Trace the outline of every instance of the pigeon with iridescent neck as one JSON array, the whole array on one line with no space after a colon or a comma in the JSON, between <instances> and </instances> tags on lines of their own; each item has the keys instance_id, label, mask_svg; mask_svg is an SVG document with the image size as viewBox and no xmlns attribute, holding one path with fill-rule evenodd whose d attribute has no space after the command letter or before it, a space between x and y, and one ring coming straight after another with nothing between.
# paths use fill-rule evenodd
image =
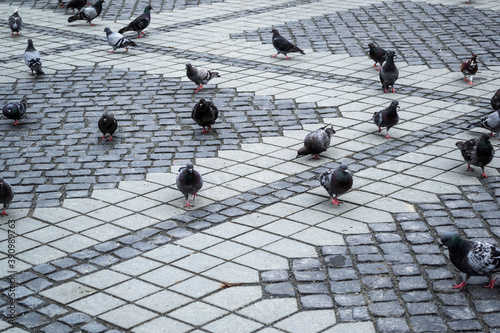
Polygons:
<instances>
[{"instance_id":1,"label":"pigeon with iridescent neck","mask_svg":"<svg viewBox=\"0 0 500 333\"><path fill-rule=\"evenodd\" d=\"M390 128L397 124L399 121L399 117L397 112L397 108L399 108L399 103L397 100L393 100L390 105L386 108L380 111L374 113L372 120L378 127L378 132L381 133L381 128L386 127L387 131L385 138L390 138L388 133Z\"/></svg>"},{"instance_id":2,"label":"pigeon with iridescent neck","mask_svg":"<svg viewBox=\"0 0 500 333\"><path fill-rule=\"evenodd\" d=\"M312 159L319 159L319 154L325 151L329 148L332 136L335 132L333 126L329 127L327 125L310 133L305 136L304 142L304 146L297 151L297 157L309 154L313 155Z\"/></svg>"},{"instance_id":3,"label":"pigeon with iridescent neck","mask_svg":"<svg viewBox=\"0 0 500 333\"><path fill-rule=\"evenodd\" d=\"M399 71L394 62L394 57L396 56L394 51L387 51L387 60L381 68L379 73L379 77L383 87L385 93L389 92L386 90L390 87L392 88L392 92L395 93L394 85L399 76Z\"/></svg>"},{"instance_id":4,"label":"pigeon with iridescent neck","mask_svg":"<svg viewBox=\"0 0 500 333\"><path fill-rule=\"evenodd\" d=\"M22 20L19 14L18 13L17 7L15 7L15 9L13 13L8 19L8 25L11 30L11 35L14 35L14 31L18 36L20 31L22 27Z\"/></svg>"},{"instance_id":5,"label":"pigeon with iridescent neck","mask_svg":"<svg viewBox=\"0 0 500 333\"><path fill-rule=\"evenodd\" d=\"M462 63L460 70L464 76L464 80L470 84L468 85L473 85L473 76L477 73L478 69L477 58L478 60L478 55L476 54L472 54L471 58L468 60ZM468 81L467 76L471 77Z\"/></svg>"},{"instance_id":6,"label":"pigeon with iridescent neck","mask_svg":"<svg viewBox=\"0 0 500 333\"><path fill-rule=\"evenodd\" d=\"M13 199L14 195L12 188L8 183L7 184L1 176L0 178L0 201L3 205L3 209L1 213L0 212L0 216L8 215L5 211L9 204Z\"/></svg>"},{"instance_id":7,"label":"pigeon with iridescent neck","mask_svg":"<svg viewBox=\"0 0 500 333\"><path fill-rule=\"evenodd\" d=\"M348 170L348 166L345 164L341 164L338 168L326 171L319 176L320 184L325 188L329 195L332 201L332 204L337 206L341 203L337 197L342 194L348 191L352 188L353 182L353 178Z\"/></svg>"},{"instance_id":8,"label":"pigeon with iridescent neck","mask_svg":"<svg viewBox=\"0 0 500 333\"><path fill-rule=\"evenodd\" d=\"M149 26L151 19L150 10L151 12L152 8L151 5L147 5L143 13L136 18L130 23L125 27L117 31L121 34L128 31L134 31L138 33L138 38L142 38L141 33L145 36L146 34L142 31L145 29Z\"/></svg>"},{"instance_id":9,"label":"pigeon with iridescent neck","mask_svg":"<svg viewBox=\"0 0 500 333\"><path fill-rule=\"evenodd\" d=\"M380 70L382 65L387 59L387 53L383 48L375 46L372 42L368 44L369 48L369 57L375 62L373 66L374 69L377 65L378 62L381 66L377 69Z\"/></svg>"},{"instance_id":10,"label":"pigeon with iridescent neck","mask_svg":"<svg viewBox=\"0 0 500 333\"><path fill-rule=\"evenodd\" d=\"M194 66L187 62L186 67L186 74L189 79L198 85L198 88L193 92L197 92L201 90L205 84L206 84L212 79L216 77L220 77L218 72L212 71L199 67Z\"/></svg>"},{"instance_id":11,"label":"pigeon with iridescent neck","mask_svg":"<svg viewBox=\"0 0 500 333\"><path fill-rule=\"evenodd\" d=\"M179 169L179 173L176 179L176 183L177 187L185 197L186 203L185 207L194 207L189 202L188 198L190 194L193 196L193 202L197 195L197 192L203 187L203 181L201 176L198 172L194 170L194 167L192 163L188 163L186 166Z\"/></svg>"},{"instance_id":12,"label":"pigeon with iridescent neck","mask_svg":"<svg viewBox=\"0 0 500 333\"><path fill-rule=\"evenodd\" d=\"M492 161L494 154L494 150L492 145L490 141L490 135L485 133L478 138L471 139L466 141L462 141L456 142L456 146L460 149L462 156L467 164L467 171L475 171L470 165L479 166L482 171L482 178L489 177L485 174L484 167Z\"/></svg>"}]
</instances>

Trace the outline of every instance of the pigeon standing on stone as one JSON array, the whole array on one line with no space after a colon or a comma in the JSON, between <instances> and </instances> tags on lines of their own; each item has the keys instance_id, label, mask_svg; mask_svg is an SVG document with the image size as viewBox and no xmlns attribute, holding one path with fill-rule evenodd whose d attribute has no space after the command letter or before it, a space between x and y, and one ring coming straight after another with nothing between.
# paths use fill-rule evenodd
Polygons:
<instances>
[{"instance_id":1,"label":"pigeon standing on stone","mask_svg":"<svg viewBox=\"0 0 500 333\"><path fill-rule=\"evenodd\" d=\"M177 187L183 194L185 196L186 204L184 207L191 207L194 205L189 204L188 197L191 193L194 201L197 195L197 192L201 189L203 185L203 181L201 176L198 172L194 170L194 167L192 163L188 163L186 166L179 169L179 173L177 177L176 182Z\"/></svg>"},{"instance_id":2,"label":"pigeon standing on stone","mask_svg":"<svg viewBox=\"0 0 500 333\"><path fill-rule=\"evenodd\" d=\"M216 77L220 77L219 73L217 72L212 71L199 67L194 66L187 62L186 67L186 74L189 79L198 85L198 88L193 92L197 92L200 91L203 87L203 85L208 83L212 78Z\"/></svg>"},{"instance_id":3,"label":"pigeon standing on stone","mask_svg":"<svg viewBox=\"0 0 500 333\"><path fill-rule=\"evenodd\" d=\"M494 136L493 132L495 132L499 138L500 140L500 110L498 110L481 119L477 122L473 123L468 126L468 129L471 129L475 127L482 127L488 129L490 132L490 136Z\"/></svg>"},{"instance_id":4,"label":"pigeon standing on stone","mask_svg":"<svg viewBox=\"0 0 500 333\"><path fill-rule=\"evenodd\" d=\"M394 51L387 51L387 60L381 68L379 74L380 80L386 93L388 92L387 89L392 86L392 92L395 93L394 84L399 76L399 71L394 62L394 57L396 56Z\"/></svg>"},{"instance_id":5,"label":"pigeon standing on stone","mask_svg":"<svg viewBox=\"0 0 500 333\"><path fill-rule=\"evenodd\" d=\"M382 127L387 127L387 132L384 138L390 138L388 133L390 128L397 124L399 121L399 117L397 113L397 108L399 108L399 103L397 100L393 100L390 105L386 108L373 114L372 120L378 127L378 132L380 133Z\"/></svg>"},{"instance_id":6,"label":"pigeon standing on stone","mask_svg":"<svg viewBox=\"0 0 500 333\"><path fill-rule=\"evenodd\" d=\"M329 127L327 125L310 133L305 136L304 142L304 146L298 150L297 157L309 154L313 155L312 159L319 159L319 154L325 151L329 148L332 136L335 132L333 126Z\"/></svg>"},{"instance_id":7,"label":"pigeon standing on stone","mask_svg":"<svg viewBox=\"0 0 500 333\"><path fill-rule=\"evenodd\" d=\"M88 4L87 0L71 0L66 4L66 8L69 9L70 7L73 11L74 12L76 8L78 12L79 11Z\"/></svg>"},{"instance_id":8,"label":"pigeon standing on stone","mask_svg":"<svg viewBox=\"0 0 500 333\"><path fill-rule=\"evenodd\" d=\"M383 63L383 62L387 60L387 54L385 50L383 48L375 46L372 42L368 44L369 48L369 57L375 62L373 66L374 69L377 65L378 62L381 66L377 69L380 70Z\"/></svg>"},{"instance_id":9,"label":"pigeon standing on stone","mask_svg":"<svg viewBox=\"0 0 500 333\"><path fill-rule=\"evenodd\" d=\"M18 13L17 7L15 7L15 9L13 13L8 19L8 25L11 30L11 35L14 35L14 31L18 36L19 34L19 32L22 28L22 20L19 14Z\"/></svg>"},{"instance_id":10,"label":"pigeon standing on stone","mask_svg":"<svg viewBox=\"0 0 500 333\"><path fill-rule=\"evenodd\" d=\"M464 80L469 82L469 85L473 85L473 84L472 80L474 75L476 74L478 70L478 66L477 62L478 56L477 54L472 54L471 58L468 60L462 63L460 70L464 76ZM470 80L467 79L467 76L470 76Z\"/></svg>"},{"instance_id":11,"label":"pigeon standing on stone","mask_svg":"<svg viewBox=\"0 0 500 333\"><path fill-rule=\"evenodd\" d=\"M211 129L211 125L216 123L215 122L218 117L218 110L215 106L213 102L207 101L203 98L193 107L191 115L192 119L195 120L197 124L203 127L202 134L208 133ZM208 130L205 130L205 127L208 127Z\"/></svg>"},{"instance_id":12,"label":"pigeon standing on stone","mask_svg":"<svg viewBox=\"0 0 500 333\"><path fill-rule=\"evenodd\" d=\"M280 35L278 30L276 29L272 29L273 36L272 39L272 43L274 48L276 49L277 53L271 57L277 57L278 54L284 54L286 58L285 60L288 60L289 58L286 53L300 52L301 54L305 54L305 52L289 41Z\"/></svg>"},{"instance_id":13,"label":"pigeon standing on stone","mask_svg":"<svg viewBox=\"0 0 500 333\"><path fill-rule=\"evenodd\" d=\"M103 133L103 135L100 139L105 139L106 134L110 134L108 141L112 141L112 136L116 130L117 128L117 122L113 115L108 115L105 111L99 120L98 123L99 130Z\"/></svg>"},{"instance_id":14,"label":"pigeon standing on stone","mask_svg":"<svg viewBox=\"0 0 500 333\"><path fill-rule=\"evenodd\" d=\"M26 112L27 106L26 100L24 98L23 100L16 102L10 102L3 107L3 113L5 117L16 121L12 124L14 125L18 125L19 124L19 120L24 117Z\"/></svg>"},{"instance_id":15,"label":"pigeon standing on stone","mask_svg":"<svg viewBox=\"0 0 500 333\"><path fill-rule=\"evenodd\" d=\"M467 171L474 171L474 169L470 167L471 164L475 166L479 166L482 171L482 177L487 177L483 168L487 165L492 161L494 154L494 150L492 145L490 141L490 135L485 133L481 137L472 139L466 141L462 141L456 142L456 146L460 149L462 155L466 163L468 164Z\"/></svg>"},{"instance_id":16,"label":"pigeon standing on stone","mask_svg":"<svg viewBox=\"0 0 500 333\"><path fill-rule=\"evenodd\" d=\"M471 276L486 276L490 279L490 283L483 287L493 289L496 279L492 278L493 274L500 271L500 250L496 247L490 244L482 242L465 240L455 233L448 233L441 237L441 246L447 246L449 251L450 260L460 271L466 274L466 276L462 283L453 286L452 288L462 290Z\"/></svg>"},{"instance_id":17,"label":"pigeon standing on stone","mask_svg":"<svg viewBox=\"0 0 500 333\"><path fill-rule=\"evenodd\" d=\"M141 34L146 35L143 31L146 27L147 28L150 23L151 19L150 12L152 9L151 5L148 5L145 9L143 13L126 26L118 31L119 33L123 33L129 31L134 31L138 33L138 38L142 38Z\"/></svg>"},{"instance_id":18,"label":"pigeon standing on stone","mask_svg":"<svg viewBox=\"0 0 500 333\"><path fill-rule=\"evenodd\" d=\"M98 16L99 16L102 10L102 5L104 2L104 0L98 0L96 3L88 7L87 7L80 11L76 14L75 15L68 18L68 22L73 22L77 20L86 20L91 26L95 25L90 22Z\"/></svg>"},{"instance_id":19,"label":"pigeon standing on stone","mask_svg":"<svg viewBox=\"0 0 500 333\"><path fill-rule=\"evenodd\" d=\"M107 38L108 43L113 47L113 50L107 52L112 53L116 50L116 49L125 47L126 49L125 53L126 52L128 52L128 47L131 46L136 46L136 44L132 41L122 35L121 34L116 32L112 32L110 28L107 27L103 30L106 32Z\"/></svg>"},{"instance_id":20,"label":"pigeon standing on stone","mask_svg":"<svg viewBox=\"0 0 500 333\"><path fill-rule=\"evenodd\" d=\"M39 52L34 48L33 44L32 39L28 39L28 45L25 51L24 55L24 59L25 63L31 70L31 75L41 75L45 74L42 69L41 57Z\"/></svg>"},{"instance_id":21,"label":"pigeon standing on stone","mask_svg":"<svg viewBox=\"0 0 500 333\"><path fill-rule=\"evenodd\" d=\"M332 204L338 206L341 202L337 199L338 195L342 194L346 192L352 188L353 182L353 176L349 173L347 164L341 164L337 169L333 170L326 171L319 176L320 184L325 188L329 195L332 201Z\"/></svg>"},{"instance_id":22,"label":"pigeon standing on stone","mask_svg":"<svg viewBox=\"0 0 500 333\"><path fill-rule=\"evenodd\" d=\"M499 89L492 98L491 101L491 105L494 110L499 110L500 108L500 89Z\"/></svg>"},{"instance_id":23,"label":"pigeon standing on stone","mask_svg":"<svg viewBox=\"0 0 500 333\"><path fill-rule=\"evenodd\" d=\"M14 196L14 194L12 188L8 183L7 184L1 176L0 179L0 201L3 205L3 210L0 216L8 215L5 211L9 204L12 200Z\"/></svg>"}]
</instances>

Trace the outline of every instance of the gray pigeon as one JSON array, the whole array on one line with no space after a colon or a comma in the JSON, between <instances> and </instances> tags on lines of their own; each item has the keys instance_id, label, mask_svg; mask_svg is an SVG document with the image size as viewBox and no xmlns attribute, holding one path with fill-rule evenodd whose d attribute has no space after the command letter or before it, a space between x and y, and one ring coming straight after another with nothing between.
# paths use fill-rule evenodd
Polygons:
<instances>
[{"instance_id":1,"label":"gray pigeon","mask_svg":"<svg viewBox=\"0 0 500 333\"><path fill-rule=\"evenodd\" d=\"M99 120L98 123L99 130L103 133L103 135L101 139L105 139L106 134L110 134L108 141L112 141L112 136L116 130L117 128L117 122L113 115L108 115L105 111Z\"/></svg>"},{"instance_id":2,"label":"gray pigeon","mask_svg":"<svg viewBox=\"0 0 500 333\"><path fill-rule=\"evenodd\" d=\"M196 67L192 65L188 62L186 65L186 74L188 78L199 86L194 92L196 92L200 91L203 87L203 85L208 83L212 78L216 77L220 77L218 72L214 72L200 67Z\"/></svg>"},{"instance_id":3,"label":"gray pigeon","mask_svg":"<svg viewBox=\"0 0 500 333\"><path fill-rule=\"evenodd\" d=\"M116 49L125 47L127 53L129 45L130 46L136 46L136 44L132 41L125 37L119 33L115 32L112 32L110 28L107 27L103 30L106 32L107 38L108 43L113 47L113 50L107 52L112 53L116 50Z\"/></svg>"},{"instance_id":4,"label":"gray pigeon","mask_svg":"<svg viewBox=\"0 0 500 333\"><path fill-rule=\"evenodd\" d=\"M74 12L76 8L78 12L79 11L88 4L87 0L71 0L66 4L66 8L71 8L73 12Z\"/></svg>"},{"instance_id":5,"label":"gray pigeon","mask_svg":"<svg viewBox=\"0 0 500 333\"><path fill-rule=\"evenodd\" d=\"M8 19L8 25L11 30L11 35L15 35L14 34L15 31L18 36L19 34L19 32L22 28L22 20L18 13L17 7L15 7L15 9L13 13Z\"/></svg>"},{"instance_id":6,"label":"gray pigeon","mask_svg":"<svg viewBox=\"0 0 500 333\"><path fill-rule=\"evenodd\" d=\"M102 10L102 5L104 2L104 0L98 0L96 3L88 7L86 7L73 16L69 17L68 20L69 23L73 22L77 20L86 20L91 26L95 25L91 23L92 20L99 16Z\"/></svg>"},{"instance_id":7,"label":"gray pigeon","mask_svg":"<svg viewBox=\"0 0 500 333\"><path fill-rule=\"evenodd\" d=\"M381 68L379 73L379 77L384 89L385 93L388 93L387 89L392 86L392 92L395 93L394 85L399 76L399 71L396 66L394 62L394 57L396 56L394 51L387 51L387 60Z\"/></svg>"},{"instance_id":8,"label":"gray pigeon","mask_svg":"<svg viewBox=\"0 0 500 333\"><path fill-rule=\"evenodd\" d=\"M3 210L0 216L8 215L5 211L9 204L13 199L14 195L12 188L8 183L7 184L1 176L0 178L0 201L3 205Z\"/></svg>"},{"instance_id":9,"label":"gray pigeon","mask_svg":"<svg viewBox=\"0 0 500 333\"><path fill-rule=\"evenodd\" d=\"M378 127L378 132L380 133L382 127L387 127L387 132L384 138L390 138L388 133L389 129L395 125L399 122L399 117L397 113L397 108L399 108L399 103L397 100L393 100L390 105L386 108L380 111L374 113L372 120Z\"/></svg>"},{"instance_id":10,"label":"gray pigeon","mask_svg":"<svg viewBox=\"0 0 500 333\"><path fill-rule=\"evenodd\" d=\"M329 129L327 125L310 133L305 136L304 142L304 146L297 151L297 157L309 154L313 155L312 159L319 159L319 154L325 151L329 148L332 136L335 132L332 125Z\"/></svg>"},{"instance_id":11,"label":"gray pigeon","mask_svg":"<svg viewBox=\"0 0 500 333\"><path fill-rule=\"evenodd\" d=\"M203 187L203 181L201 176L198 172L194 170L194 167L192 163L188 163L186 166L179 169L179 173L176 179L176 183L177 187L183 194L185 196L186 204L184 207L193 207L188 200L188 195L192 194L194 202L198 191Z\"/></svg>"},{"instance_id":12,"label":"gray pigeon","mask_svg":"<svg viewBox=\"0 0 500 333\"><path fill-rule=\"evenodd\" d=\"M150 12L152 8L151 5L147 5L143 13L126 26L118 31L119 33L123 33L129 31L134 31L138 33L138 38L142 38L141 34L146 35L143 31L143 30L149 26L151 19Z\"/></svg>"},{"instance_id":13,"label":"gray pigeon","mask_svg":"<svg viewBox=\"0 0 500 333\"><path fill-rule=\"evenodd\" d=\"M487 165L492 161L494 154L494 150L492 145L490 141L490 135L485 133L481 137L472 139L466 141L462 141L456 142L456 146L460 149L462 155L466 163L468 164L467 171L473 171L475 170L469 166L472 165L481 167L482 172L482 177L487 177L483 168Z\"/></svg>"},{"instance_id":14,"label":"gray pigeon","mask_svg":"<svg viewBox=\"0 0 500 333\"><path fill-rule=\"evenodd\" d=\"M455 233L450 233L442 235L440 246L447 246L451 262L462 272L466 274L466 276L462 283L453 286L452 288L462 290L471 276L486 276L490 279L490 283L483 287L493 289L496 279L491 278L493 274L500 271L500 250L496 247L490 244L477 241L473 241L465 240Z\"/></svg>"},{"instance_id":15,"label":"gray pigeon","mask_svg":"<svg viewBox=\"0 0 500 333\"><path fill-rule=\"evenodd\" d=\"M499 110L500 108L500 88L494 95L491 100L491 105L494 110Z\"/></svg>"},{"instance_id":16,"label":"gray pigeon","mask_svg":"<svg viewBox=\"0 0 500 333\"><path fill-rule=\"evenodd\" d=\"M286 53L300 52L301 54L305 54L305 52L289 41L280 35L279 31L276 29L272 29L273 36L272 39L272 43L274 48L276 49L277 53L271 57L277 57L278 54L284 54L286 58L284 59L286 60L290 59L289 58Z\"/></svg>"},{"instance_id":17,"label":"gray pigeon","mask_svg":"<svg viewBox=\"0 0 500 333\"><path fill-rule=\"evenodd\" d=\"M319 178L321 185L325 188L329 195L332 201L332 204L338 206L341 202L337 199L338 195L342 194L348 191L352 188L353 182L353 176L349 173L347 164L341 164L337 169L325 171L324 173L320 174ZM335 198L333 197L335 194Z\"/></svg>"},{"instance_id":18,"label":"gray pigeon","mask_svg":"<svg viewBox=\"0 0 500 333\"><path fill-rule=\"evenodd\" d=\"M490 136L494 136L493 132L495 132L499 138L500 140L500 110L496 111L495 111L487 116L482 118L477 122L473 123L468 126L468 130L476 127L482 127L488 129L490 132Z\"/></svg>"},{"instance_id":19,"label":"gray pigeon","mask_svg":"<svg viewBox=\"0 0 500 333\"><path fill-rule=\"evenodd\" d=\"M24 117L26 112L27 106L26 100L24 98L23 100L15 102L10 102L3 107L3 113L5 117L16 121L13 124L14 126L19 124L19 120Z\"/></svg>"},{"instance_id":20,"label":"gray pigeon","mask_svg":"<svg viewBox=\"0 0 500 333\"><path fill-rule=\"evenodd\" d=\"M25 51L24 55L24 59L25 63L31 70L31 75L41 75L45 74L42 69L41 57L39 52L34 48L33 44L32 39L28 39L28 45Z\"/></svg>"},{"instance_id":21,"label":"gray pigeon","mask_svg":"<svg viewBox=\"0 0 500 333\"><path fill-rule=\"evenodd\" d=\"M216 123L215 122L218 117L218 110L215 106L213 102L207 101L203 98L193 107L191 115L192 119L196 121L197 124L203 127L202 134L208 133L211 129L211 125ZM208 130L205 130L205 127L208 127Z\"/></svg>"}]
</instances>

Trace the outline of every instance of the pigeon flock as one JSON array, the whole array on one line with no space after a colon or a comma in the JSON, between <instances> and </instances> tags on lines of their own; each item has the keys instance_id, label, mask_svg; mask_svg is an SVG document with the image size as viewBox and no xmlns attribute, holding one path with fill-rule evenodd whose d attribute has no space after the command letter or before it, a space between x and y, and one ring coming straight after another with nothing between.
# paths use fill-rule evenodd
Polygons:
<instances>
[{"instance_id":1,"label":"pigeon flock","mask_svg":"<svg viewBox=\"0 0 500 333\"><path fill-rule=\"evenodd\" d=\"M441 238L441 245L448 247L451 262L466 275L462 283L453 287L461 290L472 275L487 276L491 281L486 287L493 288L495 280L491 276L500 269L500 250L490 244L465 240L457 234L444 234ZM490 134L483 134L478 138L455 143L467 165L467 171L474 171L471 165L481 167L483 177L487 177L484 168L492 161L495 152L489 138L495 134L500 138L500 88L490 100L494 112L469 125L468 128L482 127L490 131ZM369 42L367 55L374 61L373 67L379 71L379 77L384 93L395 92L395 84L399 77L399 71L394 60L396 53L391 50L387 51ZM143 13L117 32L113 32L108 26L104 29L108 43L112 48L111 53L120 48L125 48L125 52L137 44L122 34L126 32L137 32L137 38L143 38L145 30L151 22L151 5L147 5ZM347 192L353 187L353 177L346 164L341 164L338 168L325 171L319 177L319 181L329 195L332 205L339 206L338 196ZM303 147L298 150L297 157L311 154L315 160L330 147L332 136L335 132L333 125L329 124L306 135ZM180 168L176 180L177 189L184 195L186 203L184 207L194 207L189 202L189 195L193 195L193 202L203 185L203 179L199 172L195 171L192 163L188 163L185 167ZM208 134L218 118L219 111L213 102L201 98L192 109L191 116L196 123L203 128L202 134ZM65 7L78 12L67 19L69 23L82 19L93 26L92 21L101 14L104 0L97 0L93 5L84 0L70 0ZM398 100L393 100L388 107L373 114L372 121L378 128L379 134L384 127L387 131L385 138L390 139L389 130L397 124L400 119L397 111L400 107ZM186 77L197 85L196 93L211 80L220 77L218 72L186 63ZM290 53L306 54L303 50L282 36L277 29L272 29L272 44L277 53L271 56L275 58L282 53L287 61ZM44 75L40 54L34 47L32 39L27 39L28 45L24 54L24 60L33 75ZM10 102L3 106L3 116L14 121L13 125L18 125L21 119L26 117L27 101L24 99L20 101ZM112 137L119 125L113 115L104 112L98 123L99 130L103 133L102 139L109 135L108 141L113 141ZM462 63L460 70L469 85L473 85L473 77L478 72L477 54L472 54L470 59ZM5 209L14 198L12 187L0 176L0 203L4 203L1 216L6 215ZM20 35L23 22L16 7L13 13L7 20L12 36Z\"/></svg>"}]
</instances>

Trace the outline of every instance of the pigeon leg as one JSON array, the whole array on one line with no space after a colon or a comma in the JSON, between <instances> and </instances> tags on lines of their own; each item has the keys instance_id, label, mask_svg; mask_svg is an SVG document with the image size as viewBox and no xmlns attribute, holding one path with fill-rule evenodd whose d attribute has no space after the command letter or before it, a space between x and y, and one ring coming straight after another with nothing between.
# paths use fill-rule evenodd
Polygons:
<instances>
[{"instance_id":1,"label":"pigeon leg","mask_svg":"<svg viewBox=\"0 0 500 333\"><path fill-rule=\"evenodd\" d=\"M189 204L188 200L186 200L186 205L183 207L193 207L193 205Z\"/></svg>"},{"instance_id":2,"label":"pigeon leg","mask_svg":"<svg viewBox=\"0 0 500 333\"><path fill-rule=\"evenodd\" d=\"M313 155L312 159L317 160L321 159L319 158L319 154L313 154Z\"/></svg>"},{"instance_id":3,"label":"pigeon leg","mask_svg":"<svg viewBox=\"0 0 500 333\"><path fill-rule=\"evenodd\" d=\"M377 63L376 63L371 67L374 68L377 66Z\"/></svg>"},{"instance_id":4,"label":"pigeon leg","mask_svg":"<svg viewBox=\"0 0 500 333\"><path fill-rule=\"evenodd\" d=\"M285 60L287 60L291 57L288 56L286 56Z\"/></svg>"},{"instance_id":5,"label":"pigeon leg","mask_svg":"<svg viewBox=\"0 0 500 333\"><path fill-rule=\"evenodd\" d=\"M0 215L1 216L7 216L9 215L5 212L5 208L3 208L3 210L1 214Z\"/></svg>"},{"instance_id":6,"label":"pigeon leg","mask_svg":"<svg viewBox=\"0 0 500 333\"><path fill-rule=\"evenodd\" d=\"M473 81L473 75L470 76L469 85L473 85L472 79Z\"/></svg>"},{"instance_id":7,"label":"pigeon leg","mask_svg":"<svg viewBox=\"0 0 500 333\"><path fill-rule=\"evenodd\" d=\"M138 38L143 38L140 34L142 33L145 37L146 35L143 31L139 31L141 32L138 32Z\"/></svg>"},{"instance_id":8,"label":"pigeon leg","mask_svg":"<svg viewBox=\"0 0 500 333\"><path fill-rule=\"evenodd\" d=\"M387 89L385 88L384 87L384 92L387 93L388 93Z\"/></svg>"},{"instance_id":9,"label":"pigeon leg","mask_svg":"<svg viewBox=\"0 0 500 333\"><path fill-rule=\"evenodd\" d=\"M332 204L337 206L342 202L338 200L337 196L336 194L335 198L332 198Z\"/></svg>"},{"instance_id":10,"label":"pigeon leg","mask_svg":"<svg viewBox=\"0 0 500 333\"><path fill-rule=\"evenodd\" d=\"M12 124L15 126L19 124L19 120L17 120Z\"/></svg>"},{"instance_id":11,"label":"pigeon leg","mask_svg":"<svg viewBox=\"0 0 500 333\"><path fill-rule=\"evenodd\" d=\"M202 135L203 134L205 134L209 132L205 130L205 127L203 127Z\"/></svg>"},{"instance_id":12,"label":"pigeon leg","mask_svg":"<svg viewBox=\"0 0 500 333\"><path fill-rule=\"evenodd\" d=\"M474 170L471 166L470 168L470 164L469 163L466 171L474 171Z\"/></svg>"},{"instance_id":13,"label":"pigeon leg","mask_svg":"<svg viewBox=\"0 0 500 333\"><path fill-rule=\"evenodd\" d=\"M467 80L466 76L464 76L464 81L468 82L468 78Z\"/></svg>"},{"instance_id":14,"label":"pigeon leg","mask_svg":"<svg viewBox=\"0 0 500 333\"><path fill-rule=\"evenodd\" d=\"M490 278L490 283L487 285L482 287L487 288L493 289L495 281L497 280L495 279Z\"/></svg>"},{"instance_id":15,"label":"pigeon leg","mask_svg":"<svg viewBox=\"0 0 500 333\"><path fill-rule=\"evenodd\" d=\"M494 137L494 134L491 132L489 133L490 137Z\"/></svg>"},{"instance_id":16,"label":"pigeon leg","mask_svg":"<svg viewBox=\"0 0 500 333\"><path fill-rule=\"evenodd\" d=\"M113 53L114 52L114 48L113 50L107 52L109 53Z\"/></svg>"},{"instance_id":17,"label":"pigeon leg","mask_svg":"<svg viewBox=\"0 0 500 333\"><path fill-rule=\"evenodd\" d=\"M382 132L381 131L381 127L378 127L378 133Z\"/></svg>"},{"instance_id":18,"label":"pigeon leg","mask_svg":"<svg viewBox=\"0 0 500 333\"><path fill-rule=\"evenodd\" d=\"M274 54L276 55L274 55L270 56L274 58L277 57L278 54Z\"/></svg>"},{"instance_id":19,"label":"pigeon leg","mask_svg":"<svg viewBox=\"0 0 500 333\"><path fill-rule=\"evenodd\" d=\"M489 177L485 174L484 167L481 168L483 173L482 174L482 178L487 178Z\"/></svg>"},{"instance_id":20,"label":"pigeon leg","mask_svg":"<svg viewBox=\"0 0 500 333\"><path fill-rule=\"evenodd\" d=\"M211 125L209 125L207 132L211 130Z\"/></svg>"},{"instance_id":21,"label":"pigeon leg","mask_svg":"<svg viewBox=\"0 0 500 333\"><path fill-rule=\"evenodd\" d=\"M108 141L112 141L113 139L112 140L112 136L111 134L108 140Z\"/></svg>"},{"instance_id":22,"label":"pigeon leg","mask_svg":"<svg viewBox=\"0 0 500 333\"><path fill-rule=\"evenodd\" d=\"M392 89L392 93L395 93L395 90L393 86Z\"/></svg>"},{"instance_id":23,"label":"pigeon leg","mask_svg":"<svg viewBox=\"0 0 500 333\"><path fill-rule=\"evenodd\" d=\"M193 200L194 201L195 201L197 194L198 193L194 193L192 194Z\"/></svg>"},{"instance_id":24,"label":"pigeon leg","mask_svg":"<svg viewBox=\"0 0 500 333\"><path fill-rule=\"evenodd\" d=\"M378 68L377 67L378 72L379 70L380 72L382 65Z\"/></svg>"},{"instance_id":25,"label":"pigeon leg","mask_svg":"<svg viewBox=\"0 0 500 333\"><path fill-rule=\"evenodd\" d=\"M385 138L390 139L390 137L388 133L388 130L385 136Z\"/></svg>"},{"instance_id":26,"label":"pigeon leg","mask_svg":"<svg viewBox=\"0 0 500 333\"><path fill-rule=\"evenodd\" d=\"M125 53L128 52L128 47L127 45Z\"/></svg>"},{"instance_id":27,"label":"pigeon leg","mask_svg":"<svg viewBox=\"0 0 500 333\"><path fill-rule=\"evenodd\" d=\"M199 91L203 88L203 84L202 84L193 92L198 92Z\"/></svg>"},{"instance_id":28,"label":"pigeon leg","mask_svg":"<svg viewBox=\"0 0 500 333\"><path fill-rule=\"evenodd\" d=\"M464 282L463 280L463 282L457 285L453 285L452 288L453 289L460 289L460 291L461 291L463 287L467 285L465 280Z\"/></svg>"}]
</instances>

